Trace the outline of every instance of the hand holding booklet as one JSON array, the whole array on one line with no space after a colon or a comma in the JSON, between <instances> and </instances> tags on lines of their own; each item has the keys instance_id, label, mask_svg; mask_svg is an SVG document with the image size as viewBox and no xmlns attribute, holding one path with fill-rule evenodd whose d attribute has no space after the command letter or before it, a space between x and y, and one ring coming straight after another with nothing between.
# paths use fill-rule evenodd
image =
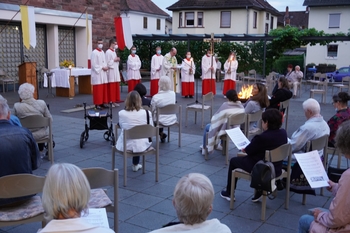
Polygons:
<instances>
[{"instance_id":1,"label":"hand holding booklet","mask_svg":"<svg viewBox=\"0 0 350 233\"><path fill-rule=\"evenodd\" d=\"M296 153L294 154L299 164L299 165L303 172L311 188L315 188L328 187L329 185L328 183L329 179L326 172L317 150L315 150L310 152L304 153Z\"/></svg>"},{"instance_id":2,"label":"hand holding booklet","mask_svg":"<svg viewBox=\"0 0 350 233\"><path fill-rule=\"evenodd\" d=\"M227 134L230 138L237 148L237 149L241 150L247 147L250 143L250 142L246 136L243 133L239 127L235 127L235 128L227 130L225 130Z\"/></svg>"}]
</instances>

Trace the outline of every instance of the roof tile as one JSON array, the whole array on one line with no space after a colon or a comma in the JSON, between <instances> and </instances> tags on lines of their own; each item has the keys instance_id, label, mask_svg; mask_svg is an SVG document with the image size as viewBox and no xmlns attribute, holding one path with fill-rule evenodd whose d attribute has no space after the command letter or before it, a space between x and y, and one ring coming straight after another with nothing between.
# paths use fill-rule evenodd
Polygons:
<instances>
[{"instance_id":1,"label":"roof tile","mask_svg":"<svg viewBox=\"0 0 350 233\"><path fill-rule=\"evenodd\" d=\"M170 16L150 0L121 0L121 11L134 11L148 13L158 15L162 15L168 17Z\"/></svg>"}]
</instances>

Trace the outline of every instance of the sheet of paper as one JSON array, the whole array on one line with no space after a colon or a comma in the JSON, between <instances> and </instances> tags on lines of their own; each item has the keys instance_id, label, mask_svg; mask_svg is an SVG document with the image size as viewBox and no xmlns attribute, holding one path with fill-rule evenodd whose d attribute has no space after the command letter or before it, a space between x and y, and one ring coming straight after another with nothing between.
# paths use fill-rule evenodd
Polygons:
<instances>
[{"instance_id":1,"label":"sheet of paper","mask_svg":"<svg viewBox=\"0 0 350 233\"><path fill-rule=\"evenodd\" d=\"M329 186L328 181L329 179L326 172L317 150L315 150L310 152L304 153L296 153L294 154L303 172L311 187L314 188L328 187Z\"/></svg>"},{"instance_id":2,"label":"sheet of paper","mask_svg":"<svg viewBox=\"0 0 350 233\"><path fill-rule=\"evenodd\" d=\"M235 127L235 128L227 130L225 130L227 134L235 145L239 150L246 148L250 143L250 142L246 136L243 133L239 127Z\"/></svg>"},{"instance_id":3,"label":"sheet of paper","mask_svg":"<svg viewBox=\"0 0 350 233\"><path fill-rule=\"evenodd\" d=\"M86 213L81 215L82 217L83 218L92 225L101 227L105 228L109 228L109 225L107 217L106 209L104 208L89 208L89 212L87 215Z\"/></svg>"}]
</instances>

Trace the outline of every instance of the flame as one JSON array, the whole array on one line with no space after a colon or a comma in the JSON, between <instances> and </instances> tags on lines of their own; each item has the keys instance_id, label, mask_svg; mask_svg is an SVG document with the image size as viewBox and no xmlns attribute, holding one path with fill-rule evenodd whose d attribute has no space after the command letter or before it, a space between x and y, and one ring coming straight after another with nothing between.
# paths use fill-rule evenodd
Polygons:
<instances>
[{"instance_id":1,"label":"flame","mask_svg":"<svg viewBox=\"0 0 350 233\"><path fill-rule=\"evenodd\" d=\"M238 95L239 99L249 99L252 94L253 85L244 85Z\"/></svg>"}]
</instances>

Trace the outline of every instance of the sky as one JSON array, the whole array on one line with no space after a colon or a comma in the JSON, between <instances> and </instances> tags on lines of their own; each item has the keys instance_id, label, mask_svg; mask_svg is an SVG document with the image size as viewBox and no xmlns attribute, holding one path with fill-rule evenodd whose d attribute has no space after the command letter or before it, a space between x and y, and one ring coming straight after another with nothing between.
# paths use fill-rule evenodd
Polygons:
<instances>
[{"instance_id":1,"label":"sky","mask_svg":"<svg viewBox=\"0 0 350 233\"><path fill-rule=\"evenodd\" d=\"M303 6L304 0L267 0L270 5L271 5L279 11L285 11L287 5L289 7L289 11L301 11L305 10L305 7ZM172 15L172 12L165 9L178 1L176 0L152 0L155 4L170 15Z\"/></svg>"}]
</instances>

